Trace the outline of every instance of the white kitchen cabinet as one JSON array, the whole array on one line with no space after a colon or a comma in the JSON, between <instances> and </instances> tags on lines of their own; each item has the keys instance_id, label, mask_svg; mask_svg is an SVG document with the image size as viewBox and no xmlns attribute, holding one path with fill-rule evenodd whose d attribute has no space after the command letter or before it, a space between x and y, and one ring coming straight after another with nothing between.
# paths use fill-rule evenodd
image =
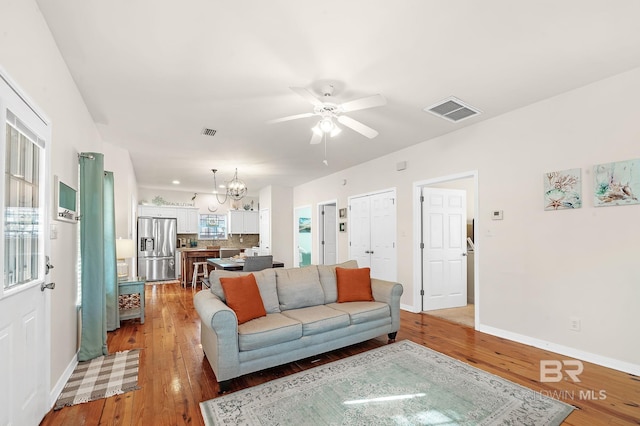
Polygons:
<instances>
[{"instance_id":1,"label":"white kitchen cabinet","mask_svg":"<svg viewBox=\"0 0 640 426\"><path fill-rule=\"evenodd\" d=\"M194 207L170 206L154 206L140 205L138 208L138 216L150 217L177 218L177 233L182 234L198 234L199 218L198 209Z\"/></svg>"},{"instance_id":2,"label":"white kitchen cabinet","mask_svg":"<svg viewBox=\"0 0 640 426\"><path fill-rule=\"evenodd\" d=\"M230 210L228 214L228 234L259 234L259 215L257 211L237 210Z\"/></svg>"},{"instance_id":3,"label":"white kitchen cabinet","mask_svg":"<svg viewBox=\"0 0 640 426\"><path fill-rule=\"evenodd\" d=\"M138 216L153 217L177 218L176 208L174 207L152 206L140 205L138 208Z\"/></svg>"},{"instance_id":4,"label":"white kitchen cabinet","mask_svg":"<svg viewBox=\"0 0 640 426\"><path fill-rule=\"evenodd\" d=\"M199 221L198 208L180 208L176 208L177 218L177 233L182 234L194 234L198 233Z\"/></svg>"}]
</instances>

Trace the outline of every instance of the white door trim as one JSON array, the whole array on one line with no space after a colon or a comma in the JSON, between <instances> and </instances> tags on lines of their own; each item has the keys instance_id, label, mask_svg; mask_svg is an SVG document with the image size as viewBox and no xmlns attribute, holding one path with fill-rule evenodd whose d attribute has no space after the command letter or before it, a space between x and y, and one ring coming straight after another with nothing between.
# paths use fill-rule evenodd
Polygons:
<instances>
[{"instance_id":1,"label":"white door trim","mask_svg":"<svg viewBox=\"0 0 640 426\"><path fill-rule=\"evenodd\" d=\"M420 243L421 243L422 217L421 211L420 198L422 191L422 187L467 178L473 178L475 194L474 199L474 212L475 230L479 229L481 221L478 214L479 210L479 199L478 195L479 191L478 174L477 170L470 171L413 182L412 187L413 219L413 297L414 304L410 307L412 312L422 312L422 295L420 294L422 287L422 267ZM480 233L476 232L474 244L475 245L474 258L474 283L475 329L478 329L480 322L480 311L481 305L480 294L479 265L481 242L481 237Z\"/></svg>"}]
</instances>

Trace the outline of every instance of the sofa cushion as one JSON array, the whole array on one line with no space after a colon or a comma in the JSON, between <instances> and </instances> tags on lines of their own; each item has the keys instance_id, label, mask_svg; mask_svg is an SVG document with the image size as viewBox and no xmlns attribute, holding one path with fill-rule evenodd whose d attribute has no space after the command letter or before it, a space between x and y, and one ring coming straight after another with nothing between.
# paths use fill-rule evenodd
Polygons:
<instances>
[{"instance_id":1,"label":"sofa cushion","mask_svg":"<svg viewBox=\"0 0 640 426\"><path fill-rule=\"evenodd\" d=\"M220 283L224 291L227 300L227 304L236 314L238 324L242 324L250 320L261 317L266 316L266 313L255 278L253 274L236 277L224 277L220 278Z\"/></svg>"},{"instance_id":2,"label":"sofa cushion","mask_svg":"<svg viewBox=\"0 0 640 426\"><path fill-rule=\"evenodd\" d=\"M240 351L246 351L253 350L286 342L298 339L302 337L302 324L299 322L280 313L273 313L247 322L238 326L238 343Z\"/></svg>"},{"instance_id":3,"label":"sofa cushion","mask_svg":"<svg viewBox=\"0 0 640 426\"><path fill-rule=\"evenodd\" d=\"M282 314L302 323L302 332L303 336L317 334L339 328L350 326L350 320L349 316L346 312L333 309L324 305L317 305L308 307L284 311Z\"/></svg>"},{"instance_id":4,"label":"sofa cushion","mask_svg":"<svg viewBox=\"0 0 640 426\"><path fill-rule=\"evenodd\" d=\"M352 324L359 324L383 318L390 317L391 313L388 304L379 302L347 302L345 303L336 303L328 304L327 306L340 311L348 313Z\"/></svg>"},{"instance_id":5,"label":"sofa cushion","mask_svg":"<svg viewBox=\"0 0 640 426\"><path fill-rule=\"evenodd\" d=\"M371 288L370 268L366 267L357 269L351 269L336 267L336 275L338 295L337 302L374 301Z\"/></svg>"},{"instance_id":6,"label":"sofa cushion","mask_svg":"<svg viewBox=\"0 0 640 426\"><path fill-rule=\"evenodd\" d=\"M325 303L332 303L337 301L337 288L336 275L335 271L336 267L349 268L358 268L357 260L350 260L340 264L328 265L318 265L319 278L325 295Z\"/></svg>"},{"instance_id":7,"label":"sofa cushion","mask_svg":"<svg viewBox=\"0 0 640 426\"><path fill-rule=\"evenodd\" d=\"M211 292L226 303L226 298L220 282L220 277L233 277L244 276L252 273L255 277L265 309L267 313L276 313L280 312L277 290L276 289L276 276L274 269L271 268L260 271L250 272L215 270L211 271L209 277Z\"/></svg>"},{"instance_id":8,"label":"sofa cushion","mask_svg":"<svg viewBox=\"0 0 640 426\"><path fill-rule=\"evenodd\" d=\"M306 307L311 306L324 304L324 293L319 280L318 269L316 265L299 268L276 268L276 284L278 297L281 311Z\"/></svg>"}]
</instances>

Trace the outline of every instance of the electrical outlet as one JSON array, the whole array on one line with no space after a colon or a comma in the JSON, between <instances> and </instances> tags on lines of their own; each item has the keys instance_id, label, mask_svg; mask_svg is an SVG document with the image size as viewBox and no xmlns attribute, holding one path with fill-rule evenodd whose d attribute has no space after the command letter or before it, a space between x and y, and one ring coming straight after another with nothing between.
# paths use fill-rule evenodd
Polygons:
<instances>
[{"instance_id":1,"label":"electrical outlet","mask_svg":"<svg viewBox=\"0 0 640 426\"><path fill-rule=\"evenodd\" d=\"M569 320L570 320L569 329L572 331L580 331L581 329L581 319L577 317L570 317Z\"/></svg>"}]
</instances>

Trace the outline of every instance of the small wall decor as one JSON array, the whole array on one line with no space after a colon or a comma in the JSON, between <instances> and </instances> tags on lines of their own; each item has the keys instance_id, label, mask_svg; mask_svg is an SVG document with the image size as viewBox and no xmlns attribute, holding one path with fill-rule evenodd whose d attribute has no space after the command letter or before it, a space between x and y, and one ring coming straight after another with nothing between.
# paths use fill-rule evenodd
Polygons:
<instances>
[{"instance_id":1,"label":"small wall decor","mask_svg":"<svg viewBox=\"0 0 640 426\"><path fill-rule=\"evenodd\" d=\"M347 216L347 210L346 208L342 208L340 209L339 210L339 218L346 218Z\"/></svg>"},{"instance_id":2,"label":"small wall decor","mask_svg":"<svg viewBox=\"0 0 640 426\"><path fill-rule=\"evenodd\" d=\"M339 225L339 231L342 232L346 232L346 222L340 222Z\"/></svg>"},{"instance_id":3,"label":"small wall decor","mask_svg":"<svg viewBox=\"0 0 640 426\"><path fill-rule=\"evenodd\" d=\"M631 160L595 165L594 168L594 206L603 206L624 205L639 204L638 196L640 195L640 159Z\"/></svg>"},{"instance_id":4,"label":"small wall decor","mask_svg":"<svg viewBox=\"0 0 640 426\"><path fill-rule=\"evenodd\" d=\"M581 182L581 168L571 169L546 173L544 176L544 210L573 209L582 207Z\"/></svg>"},{"instance_id":5,"label":"small wall decor","mask_svg":"<svg viewBox=\"0 0 640 426\"><path fill-rule=\"evenodd\" d=\"M306 218L300 217L299 220L299 228L298 232L301 233L310 233L311 231L311 218Z\"/></svg>"}]
</instances>

